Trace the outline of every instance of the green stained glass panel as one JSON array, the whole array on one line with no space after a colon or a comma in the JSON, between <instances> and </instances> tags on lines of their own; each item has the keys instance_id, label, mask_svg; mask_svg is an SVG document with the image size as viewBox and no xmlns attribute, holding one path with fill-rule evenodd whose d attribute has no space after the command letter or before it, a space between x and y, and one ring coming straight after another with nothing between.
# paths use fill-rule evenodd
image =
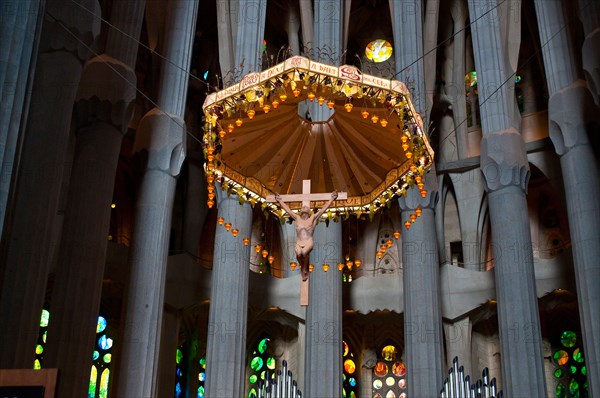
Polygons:
<instances>
[{"instance_id":1,"label":"green stained glass panel","mask_svg":"<svg viewBox=\"0 0 600 398\"><path fill-rule=\"evenodd\" d=\"M574 346L577 340L577 336L574 332L570 331L564 331L561 336L561 342L564 346L569 348Z\"/></svg>"},{"instance_id":2,"label":"green stained glass panel","mask_svg":"<svg viewBox=\"0 0 600 398\"><path fill-rule=\"evenodd\" d=\"M40 327L47 327L49 322L49 317L50 315L48 311L44 309L42 312L40 322Z\"/></svg>"},{"instance_id":3,"label":"green stained glass panel","mask_svg":"<svg viewBox=\"0 0 600 398\"><path fill-rule=\"evenodd\" d=\"M569 373L572 375L576 374L577 370L577 367L573 365L572 364L569 368Z\"/></svg>"},{"instance_id":4,"label":"green stained glass panel","mask_svg":"<svg viewBox=\"0 0 600 398\"><path fill-rule=\"evenodd\" d=\"M248 395L248 398L256 398L257 396L257 390L255 388L251 388Z\"/></svg>"},{"instance_id":5,"label":"green stained glass panel","mask_svg":"<svg viewBox=\"0 0 600 398\"><path fill-rule=\"evenodd\" d=\"M559 368L554 371L554 377L558 379L562 377L563 375L564 374L562 369L560 368Z\"/></svg>"},{"instance_id":6,"label":"green stained glass panel","mask_svg":"<svg viewBox=\"0 0 600 398\"><path fill-rule=\"evenodd\" d=\"M587 375L587 369L585 365L583 366L582 367L580 371L582 375Z\"/></svg>"},{"instance_id":7,"label":"green stained glass panel","mask_svg":"<svg viewBox=\"0 0 600 398\"><path fill-rule=\"evenodd\" d=\"M90 382L88 390L88 397L90 398L94 398L95 396L96 391L97 375L97 368L93 365L91 369L90 380Z\"/></svg>"},{"instance_id":8,"label":"green stained glass panel","mask_svg":"<svg viewBox=\"0 0 600 398\"><path fill-rule=\"evenodd\" d=\"M39 355L43 353L44 349L44 347L43 346L38 344L37 346L36 344L36 348L35 351L37 355Z\"/></svg>"},{"instance_id":9,"label":"green stained glass panel","mask_svg":"<svg viewBox=\"0 0 600 398\"><path fill-rule=\"evenodd\" d=\"M204 368L206 368L206 358L202 357L204 358L202 358L199 360L199 364Z\"/></svg>"},{"instance_id":10,"label":"green stained glass panel","mask_svg":"<svg viewBox=\"0 0 600 398\"><path fill-rule=\"evenodd\" d=\"M198 393L197 398L205 398L205 395L204 386L200 386L198 389Z\"/></svg>"},{"instance_id":11,"label":"green stained glass panel","mask_svg":"<svg viewBox=\"0 0 600 398\"><path fill-rule=\"evenodd\" d=\"M580 349L578 348L576 348L573 353L573 358L576 362L583 363L584 361L584 359Z\"/></svg>"},{"instance_id":12,"label":"green stained glass panel","mask_svg":"<svg viewBox=\"0 0 600 398\"><path fill-rule=\"evenodd\" d=\"M356 398L356 395L354 391L351 391L350 394L350 396L348 397L352 398Z\"/></svg>"},{"instance_id":13,"label":"green stained glass panel","mask_svg":"<svg viewBox=\"0 0 600 398\"><path fill-rule=\"evenodd\" d=\"M267 366L268 369L273 370L275 369L276 362L274 358L275 357L269 357L266 362Z\"/></svg>"},{"instance_id":14,"label":"green stained glass panel","mask_svg":"<svg viewBox=\"0 0 600 398\"><path fill-rule=\"evenodd\" d=\"M266 375L266 371L263 370L260 374L260 378L263 380L265 380Z\"/></svg>"},{"instance_id":15,"label":"green stained glass panel","mask_svg":"<svg viewBox=\"0 0 600 398\"><path fill-rule=\"evenodd\" d=\"M110 363L112 358L112 355L109 353L108 353L103 356L103 361L106 363Z\"/></svg>"},{"instance_id":16,"label":"green stained glass panel","mask_svg":"<svg viewBox=\"0 0 600 398\"><path fill-rule=\"evenodd\" d=\"M35 359L33 369L37 370L41 369L41 364L39 360L37 359Z\"/></svg>"},{"instance_id":17,"label":"green stained glass panel","mask_svg":"<svg viewBox=\"0 0 600 398\"><path fill-rule=\"evenodd\" d=\"M110 370L108 369L104 369L101 376L99 392L99 398L107 398L108 392L108 386L110 374Z\"/></svg>"},{"instance_id":18,"label":"green stained glass panel","mask_svg":"<svg viewBox=\"0 0 600 398\"><path fill-rule=\"evenodd\" d=\"M569 392L571 397L579 396L579 386L578 382L574 379L571 379L569 386Z\"/></svg>"},{"instance_id":19,"label":"green stained glass panel","mask_svg":"<svg viewBox=\"0 0 600 398\"><path fill-rule=\"evenodd\" d=\"M47 335L47 331L44 331L43 335L42 336L42 340L45 344L46 343Z\"/></svg>"},{"instance_id":20,"label":"green stained glass panel","mask_svg":"<svg viewBox=\"0 0 600 398\"><path fill-rule=\"evenodd\" d=\"M265 338L261 340L258 345L258 350L260 354L264 354L266 352L267 348L267 342L270 340L267 338Z\"/></svg>"},{"instance_id":21,"label":"green stained glass panel","mask_svg":"<svg viewBox=\"0 0 600 398\"><path fill-rule=\"evenodd\" d=\"M98 359L99 357L99 352L96 350L94 350L93 355L93 359L94 361Z\"/></svg>"},{"instance_id":22,"label":"green stained glass panel","mask_svg":"<svg viewBox=\"0 0 600 398\"><path fill-rule=\"evenodd\" d=\"M204 372L200 372L198 377L200 382L204 382L206 379L206 374Z\"/></svg>"},{"instance_id":23,"label":"green stained glass panel","mask_svg":"<svg viewBox=\"0 0 600 398\"><path fill-rule=\"evenodd\" d=\"M106 329L107 323L106 319L104 317L100 316L98 318L97 324L97 328L96 333L100 333L104 331Z\"/></svg>"},{"instance_id":24,"label":"green stained glass panel","mask_svg":"<svg viewBox=\"0 0 600 398\"><path fill-rule=\"evenodd\" d=\"M566 387L562 384L559 383L556 387L556 391L555 394L556 398L565 398L566 396Z\"/></svg>"},{"instance_id":25,"label":"green stained glass panel","mask_svg":"<svg viewBox=\"0 0 600 398\"><path fill-rule=\"evenodd\" d=\"M347 397L346 389L344 388L343 387L342 393L342 397L345 398Z\"/></svg>"},{"instance_id":26,"label":"green stained glass panel","mask_svg":"<svg viewBox=\"0 0 600 398\"><path fill-rule=\"evenodd\" d=\"M251 362L250 366L252 370L257 371L259 371L263 366L263 362L262 358L258 357L254 357Z\"/></svg>"},{"instance_id":27,"label":"green stained glass panel","mask_svg":"<svg viewBox=\"0 0 600 398\"><path fill-rule=\"evenodd\" d=\"M176 352L176 363L179 364L180 364L182 359L183 359L183 354L181 350L179 349L177 349Z\"/></svg>"},{"instance_id":28,"label":"green stained glass panel","mask_svg":"<svg viewBox=\"0 0 600 398\"><path fill-rule=\"evenodd\" d=\"M249 381L252 384L256 383L258 379L257 375L255 374L254 374L250 376Z\"/></svg>"}]
</instances>

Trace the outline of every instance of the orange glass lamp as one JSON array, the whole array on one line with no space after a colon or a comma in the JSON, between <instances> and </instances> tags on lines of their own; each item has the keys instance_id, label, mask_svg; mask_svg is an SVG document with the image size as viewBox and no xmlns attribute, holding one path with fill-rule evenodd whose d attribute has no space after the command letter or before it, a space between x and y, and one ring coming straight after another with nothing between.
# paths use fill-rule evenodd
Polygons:
<instances>
[{"instance_id":1,"label":"orange glass lamp","mask_svg":"<svg viewBox=\"0 0 600 398\"><path fill-rule=\"evenodd\" d=\"M252 109L248 111L247 114L249 118L249 119L253 119L253 118L255 115L255 111Z\"/></svg>"},{"instance_id":2,"label":"orange glass lamp","mask_svg":"<svg viewBox=\"0 0 600 398\"><path fill-rule=\"evenodd\" d=\"M395 239L399 239L401 235L400 231L395 231L394 233L394 237Z\"/></svg>"},{"instance_id":3,"label":"orange glass lamp","mask_svg":"<svg viewBox=\"0 0 600 398\"><path fill-rule=\"evenodd\" d=\"M263 249L261 255L262 253L262 257L264 258L267 258L268 254L268 251L265 249Z\"/></svg>"},{"instance_id":4,"label":"orange glass lamp","mask_svg":"<svg viewBox=\"0 0 600 398\"><path fill-rule=\"evenodd\" d=\"M410 221L406 221L404 224L407 230L410 229L411 225L411 222Z\"/></svg>"},{"instance_id":5,"label":"orange glass lamp","mask_svg":"<svg viewBox=\"0 0 600 398\"><path fill-rule=\"evenodd\" d=\"M231 223L225 223L225 225L224 226L227 231L229 231L231 229L232 225Z\"/></svg>"},{"instance_id":6,"label":"orange glass lamp","mask_svg":"<svg viewBox=\"0 0 600 398\"><path fill-rule=\"evenodd\" d=\"M297 265L297 263L295 262L290 262L290 267L293 272L296 269Z\"/></svg>"},{"instance_id":7,"label":"orange glass lamp","mask_svg":"<svg viewBox=\"0 0 600 398\"><path fill-rule=\"evenodd\" d=\"M268 255L268 260L269 264L272 264L273 263L275 258L273 257L275 256L271 255L269 257Z\"/></svg>"},{"instance_id":8,"label":"orange glass lamp","mask_svg":"<svg viewBox=\"0 0 600 398\"><path fill-rule=\"evenodd\" d=\"M313 264L309 264L309 272L312 272L314 270L314 266Z\"/></svg>"},{"instance_id":9,"label":"orange glass lamp","mask_svg":"<svg viewBox=\"0 0 600 398\"><path fill-rule=\"evenodd\" d=\"M262 249L262 246L260 245L256 245L255 248L256 253L260 253Z\"/></svg>"},{"instance_id":10,"label":"orange glass lamp","mask_svg":"<svg viewBox=\"0 0 600 398\"><path fill-rule=\"evenodd\" d=\"M330 268L329 264L326 263L322 265L323 269L324 272L328 272L329 268Z\"/></svg>"},{"instance_id":11,"label":"orange glass lamp","mask_svg":"<svg viewBox=\"0 0 600 398\"><path fill-rule=\"evenodd\" d=\"M247 237L243 239L243 242L245 246L248 246L250 242L250 239Z\"/></svg>"},{"instance_id":12,"label":"orange glass lamp","mask_svg":"<svg viewBox=\"0 0 600 398\"><path fill-rule=\"evenodd\" d=\"M338 270L341 271L343 270L344 266L344 264L340 262L340 263L337 264Z\"/></svg>"},{"instance_id":13,"label":"orange glass lamp","mask_svg":"<svg viewBox=\"0 0 600 398\"><path fill-rule=\"evenodd\" d=\"M236 237L237 237L237 236L239 232L239 230L235 228L234 227L231 231L233 236Z\"/></svg>"},{"instance_id":14,"label":"orange glass lamp","mask_svg":"<svg viewBox=\"0 0 600 398\"><path fill-rule=\"evenodd\" d=\"M224 221L224 218L223 217L219 217L218 216L217 221L219 225L223 225Z\"/></svg>"}]
</instances>

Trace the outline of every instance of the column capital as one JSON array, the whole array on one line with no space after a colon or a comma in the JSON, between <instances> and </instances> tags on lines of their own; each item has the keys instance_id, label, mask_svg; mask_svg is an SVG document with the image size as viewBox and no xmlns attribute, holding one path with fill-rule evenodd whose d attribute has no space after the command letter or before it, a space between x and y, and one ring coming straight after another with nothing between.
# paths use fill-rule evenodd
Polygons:
<instances>
[{"instance_id":1,"label":"column capital","mask_svg":"<svg viewBox=\"0 0 600 398\"><path fill-rule=\"evenodd\" d=\"M133 107L136 96L136 78L135 71L127 65L108 55L103 54L89 60L85 65L76 99L75 110L78 127L82 127L99 121L113 125L123 133L127 130L128 125L133 115Z\"/></svg>"},{"instance_id":2,"label":"column capital","mask_svg":"<svg viewBox=\"0 0 600 398\"><path fill-rule=\"evenodd\" d=\"M481 148L480 167L484 177L486 189L489 192L495 191L508 186L517 186L526 191L528 182L530 175L529 165L523 140L518 131L513 128L490 133L484 136L481 143Z\"/></svg>"},{"instance_id":3,"label":"column capital","mask_svg":"<svg viewBox=\"0 0 600 398\"><path fill-rule=\"evenodd\" d=\"M586 131L586 124L594 120L600 121L591 95L584 80L577 80L570 85L557 92L551 96L548 106L549 120L549 129L550 137L555 147L557 153L560 157L576 146L581 145L590 145Z\"/></svg>"},{"instance_id":4,"label":"column capital","mask_svg":"<svg viewBox=\"0 0 600 398\"><path fill-rule=\"evenodd\" d=\"M145 150L148 154L148 160L146 168L150 170L159 170L175 177L179 175L184 160L186 155L186 141L185 137L186 125L184 120L177 115L167 113L157 108L152 108L140 121L136 134L134 148L134 153Z\"/></svg>"},{"instance_id":5,"label":"column capital","mask_svg":"<svg viewBox=\"0 0 600 398\"><path fill-rule=\"evenodd\" d=\"M415 186L406 190L406 196L401 196L397 199L402 212L406 211L411 212L418 208L427 209L425 208L434 209L439 196L438 191L439 187L438 186L437 177L435 173L435 168L432 168L423 178L427 195L423 198L419 189Z\"/></svg>"},{"instance_id":6,"label":"column capital","mask_svg":"<svg viewBox=\"0 0 600 398\"><path fill-rule=\"evenodd\" d=\"M46 5L46 16L43 27L44 31L40 43L40 53L47 53L59 51L63 51L71 53L83 64L89 57L90 53L87 46L91 46L100 33L101 27L101 20L95 16L101 14L101 8L98 0L80 0L77 5L73 1L65 0L48 1ZM70 30L71 34L65 30L65 27Z\"/></svg>"}]
</instances>

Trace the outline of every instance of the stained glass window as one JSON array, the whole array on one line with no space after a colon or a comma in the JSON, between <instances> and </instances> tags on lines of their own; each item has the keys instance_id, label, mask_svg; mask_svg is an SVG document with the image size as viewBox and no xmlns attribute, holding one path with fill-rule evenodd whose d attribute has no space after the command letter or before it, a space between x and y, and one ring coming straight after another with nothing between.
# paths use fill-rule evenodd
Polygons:
<instances>
[{"instance_id":1,"label":"stained glass window","mask_svg":"<svg viewBox=\"0 0 600 398\"><path fill-rule=\"evenodd\" d=\"M185 382L185 375L186 373L185 368L186 362L184 359L184 348L183 344L176 349L175 356L175 367L176 371L175 390L175 398L180 398L184 396Z\"/></svg>"},{"instance_id":2,"label":"stained glass window","mask_svg":"<svg viewBox=\"0 0 600 398\"><path fill-rule=\"evenodd\" d=\"M205 393L206 371L206 357L202 356L199 361L199 375L198 373L199 384L197 392L197 398L205 398Z\"/></svg>"},{"instance_id":3,"label":"stained glass window","mask_svg":"<svg viewBox=\"0 0 600 398\"><path fill-rule=\"evenodd\" d=\"M383 62L389 59L393 53L393 49L392 45L387 41L382 39L379 39L369 42L365 50L365 54L368 59L373 62L378 63Z\"/></svg>"},{"instance_id":4,"label":"stained glass window","mask_svg":"<svg viewBox=\"0 0 600 398\"><path fill-rule=\"evenodd\" d=\"M553 374L556 384L554 394L556 398L587 398L589 395L587 377L587 370L585 366L584 355L580 347L581 341L576 333L567 329L560 336L560 346L553 348L552 361L555 366Z\"/></svg>"},{"instance_id":5,"label":"stained glass window","mask_svg":"<svg viewBox=\"0 0 600 398\"><path fill-rule=\"evenodd\" d=\"M276 359L271 355L270 342L270 338L264 334L256 344L249 359L249 368L250 368L248 380L248 398L256 398L258 395L259 383L269 377L275 377Z\"/></svg>"},{"instance_id":6,"label":"stained glass window","mask_svg":"<svg viewBox=\"0 0 600 398\"><path fill-rule=\"evenodd\" d=\"M406 368L400 357L401 357L399 349L396 344L388 344L379 349L377 362L373 370L373 383L372 398L406 398Z\"/></svg>"},{"instance_id":7,"label":"stained glass window","mask_svg":"<svg viewBox=\"0 0 600 398\"><path fill-rule=\"evenodd\" d=\"M109 385L110 381L110 364L112 361L112 350L113 340L109 337L112 332L106 320L103 316L99 316L97 321L96 330L96 345L92 353L93 364L90 371L90 379L87 398L108 398ZM43 365L48 326L50 319L50 312L43 308L40 320L40 329L37 343L35 347L35 357L33 367L35 369L41 369Z\"/></svg>"},{"instance_id":8,"label":"stained glass window","mask_svg":"<svg viewBox=\"0 0 600 398\"><path fill-rule=\"evenodd\" d=\"M357 370L354 353L353 352L346 341L343 341L343 387L343 397L354 398L356 397L358 390L358 384L357 380L359 376Z\"/></svg>"}]
</instances>

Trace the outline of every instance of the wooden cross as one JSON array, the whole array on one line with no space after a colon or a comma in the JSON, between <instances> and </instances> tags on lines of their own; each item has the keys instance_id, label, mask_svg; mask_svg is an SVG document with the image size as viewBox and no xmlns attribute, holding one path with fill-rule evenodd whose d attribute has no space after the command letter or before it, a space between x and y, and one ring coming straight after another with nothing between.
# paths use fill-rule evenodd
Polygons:
<instances>
[{"instance_id":1,"label":"wooden cross","mask_svg":"<svg viewBox=\"0 0 600 398\"><path fill-rule=\"evenodd\" d=\"M284 202L295 202L302 201L302 207L306 206L306 207L310 208L310 201L327 201L332 198L330 193L310 194L311 186L311 180L303 180L303 185L302 194L297 194L281 195L281 200ZM309 279L301 280L300 291L300 306L308 306L309 288ZM347 192L339 192L336 200L347 200ZM274 195L270 195L266 197L266 201L270 203L277 202Z\"/></svg>"}]
</instances>

